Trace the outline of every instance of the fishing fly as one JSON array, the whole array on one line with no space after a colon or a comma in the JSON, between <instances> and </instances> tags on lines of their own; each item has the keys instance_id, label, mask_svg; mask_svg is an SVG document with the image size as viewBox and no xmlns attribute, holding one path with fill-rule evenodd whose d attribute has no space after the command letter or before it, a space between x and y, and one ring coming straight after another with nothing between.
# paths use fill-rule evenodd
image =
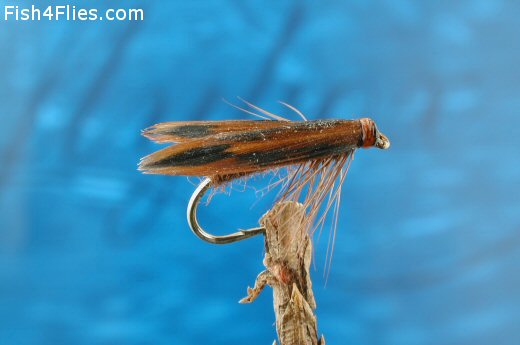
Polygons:
<instances>
[{"instance_id":1,"label":"fishing fly","mask_svg":"<svg viewBox=\"0 0 520 345\"><path fill-rule=\"evenodd\" d=\"M368 118L352 120L333 119L308 121L302 113L290 105L282 103L302 116L303 121L291 121L244 101L251 110L237 107L246 112L262 118L261 120L185 121L160 123L144 130L143 135L155 142L173 144L141 159L138 169L147 174L198 176L206 177L194 193L188 207L188 221L193 232L201 238L209 242L218 244L234 242L263 232L263 228L254 228L223 236L215 236L203 230L197 222L197 207L204 193L211 187L217 187L239 178L245 178L258 173L286 169L286 174L273 184L282 186L278 201L297 201L303 197L303 204L308 212L308 226L310 234L322 224L329 210L333 209L335 225L338 217L341 187L356 149L375 147L381 149L388 149L390 145L388 138L379 131L374 121Z\"/></svg>"},{"instance_id":2,"label":"fishing fly","mask_svg":"<svg viewBox=\"0 0 520 345\"><path fill-rule=\"evenodd\" d=\"M372 119L343 120L337 119L308 121L300 111L290 105L283 103L302 117L304 121L290 121L244 101L250 109L238 108L252 115L259 116L262 120L206 121L189 121L160 123L142 131L144 136L158 143L171 143L172 145L142 158L138 168L145 173L154 174L197 176L205 177L193 194L188 205L188 222L193 232L203 240L216 244L231 243L260 234L264 235L265 251L264 264L266 269L258 275L253 287L248 287L247 294L239 303L252 303L267 285L272 286L277 335L281 345L325 345L324 336L318 337L317 319L314 311L316 307L309 270L312 256L312 236L317 228L322 228L327 213L333 209L333 228L330 234L325 263L330 269L340 202L341 189L355 151L359 148L371 148L388 149L390 145L388 138L379 131ZM217 237L205 231L197 222L197 208L202 197L212 187L219 187L237 179L272 171L283 171L271 185L281 185L277 203L259 220L262 226Z\"/></svg>"}]
</instances>

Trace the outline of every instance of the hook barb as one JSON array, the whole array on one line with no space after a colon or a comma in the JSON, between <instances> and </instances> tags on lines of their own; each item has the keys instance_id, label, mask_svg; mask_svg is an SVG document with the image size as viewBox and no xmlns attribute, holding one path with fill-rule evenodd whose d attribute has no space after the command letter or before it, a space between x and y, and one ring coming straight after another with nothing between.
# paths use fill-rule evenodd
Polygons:
<instances>
[{"instance_id":1,"label":"hook barb","mask_svg":"<svg viewBox=\"0 0 520 345\"><path fill-rule=\"evenodd\" d=\"M264 227L258 227L245 230L240 230L234 233L226 235L218 236L207 233L199 224L197 218L197 208L203 196L211 186L211 178L205 178L196 189L190 199L187 210L187 217L188 223L193 233L203 240L213 244L226 244L240 241L266 232Z\"/></svg>"}]
</instances>

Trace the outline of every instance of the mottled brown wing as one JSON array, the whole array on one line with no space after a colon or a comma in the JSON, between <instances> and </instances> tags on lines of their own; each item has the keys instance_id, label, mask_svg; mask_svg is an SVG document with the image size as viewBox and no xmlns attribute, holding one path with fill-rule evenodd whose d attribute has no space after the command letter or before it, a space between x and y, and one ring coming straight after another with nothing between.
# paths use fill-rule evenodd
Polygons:
<instances>
[{"instance_id":1,"label":"mottled brown wing","mask_svg":"<svg viewBox=\"0 0 520 345\"><path fill-rule=\"evenodd\" d=\"M144 130L142 134L149 139L159 143L180 143L195 139L200 139L221 133L238 132L272 128L280 126L280 121L268 120L261 121L247 120L229 120L227 121L191 121L171 122L159 123Z\"/></svg>"},{"instance_id":2,"label":"mottled brown wing","mask_svg":"<svg viewBox=\"0 0 520 345\"><path fill-rule=\"evenodd\" d=\"M231 175L258 172L278 167L300 163L326 157L330 157L348 152L362 145L362 134L361 125L358 120L321 120L301 122L258 121L249 121L249 129L238 132L224 132L186 141L161 150L144 157L138 168L146 173L155 174L201 176ZM253 127L257 122L268 126L263 128ZM219 127L223 124L214 123Z\"/></svg>"}]
</instances>

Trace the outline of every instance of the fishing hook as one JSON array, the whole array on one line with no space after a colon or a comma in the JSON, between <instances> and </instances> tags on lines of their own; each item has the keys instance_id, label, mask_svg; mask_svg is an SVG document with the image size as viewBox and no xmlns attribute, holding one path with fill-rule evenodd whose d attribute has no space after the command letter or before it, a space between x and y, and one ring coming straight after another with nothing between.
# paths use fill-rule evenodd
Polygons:
<instances>
[{"instance_id":1,"label":"fishing hook","mask_svg":"<svg viewBox=\"0 0 520 345\"><path fill-rule=\"evenodd\" d=\"M197 208L203 196L211 186L211 178L205 178L196 189L192 195L188 204L187 213L187 217L188 223L193 233L203 240L213 244L226 244L239 241L261 234L265 234L265 227L258 227L239 231L231 234L219 236L208 233L199 225L197 218Z\"/></svg>"}]
</instances>

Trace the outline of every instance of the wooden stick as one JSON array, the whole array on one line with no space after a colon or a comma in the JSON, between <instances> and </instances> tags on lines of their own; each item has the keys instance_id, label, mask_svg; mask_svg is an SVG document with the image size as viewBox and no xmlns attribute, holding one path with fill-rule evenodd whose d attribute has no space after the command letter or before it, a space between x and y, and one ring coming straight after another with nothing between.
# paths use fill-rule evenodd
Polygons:
<instances>
[{"instance_id":1,"label":"wooden stick","mask_svg":"<svg viewBox=\"0 0 520 345\"><path fill-rule=\"evenodd\" d=\"M252 303L267 284L273 288L273 298L277 332L280 345L326 345L323 336L318 340L317 320L314 311L316 307L309 271L312 257L312 242L307 232L306 221L307 216L303 204L288 201L278 203L260 219L260 224L266 228L265 239L265 257L263 262L266 269L258 275L253 288L248 287L247 291L248 295L239 302L242 303Z\"/></svg>"}]
</instances>

